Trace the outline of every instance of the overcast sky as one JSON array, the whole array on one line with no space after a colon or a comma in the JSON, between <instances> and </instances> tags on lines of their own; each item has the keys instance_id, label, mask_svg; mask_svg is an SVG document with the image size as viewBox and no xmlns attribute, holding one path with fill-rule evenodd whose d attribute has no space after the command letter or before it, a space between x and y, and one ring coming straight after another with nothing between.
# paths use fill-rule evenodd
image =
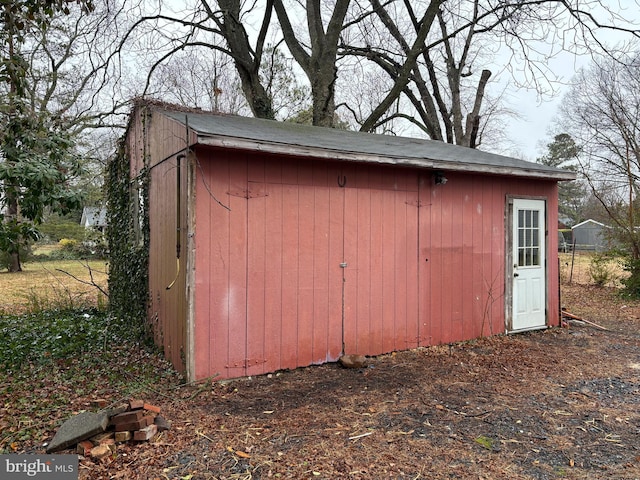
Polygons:
<instances>
[{"instance_id":1,"label":"overcast sky","mask_svg":"<svg viewBox=\"0 0 640 480\"><path fill-rule=\"evenodd\" d=\"M553 69L560 80L554 85L557 93L542 96L536 91L529 89L514 89L507 96L506 100L509 107L518 113L519 118L512 118L508 120L507 134L513 145L508 147L510 154L516 155L532 161L546 153L546 146L555 134L554 125L560 104L568 89L568 84L579 68L588 66L591 58L587 56L575 58L567 53L565 63L560 63Z\"/></svg>"},{"instance_id":2,"label":"overcast sky","mask_svg":"<svg viewBox=\"0 0 640 480\"><path fill-rule=\"evenodd\" d=\"M558 52L548 63L549 70L556 76L558 81L553 84L555 94L540 96L535 90L516 89L507 75L502 75L499 81L510 83L506 100L508 108L518 112L521 118L512 119L508 123L508 137L514 144L507 153L523 157L528 160L534 160L546 153L546 146L555 133L562 133L553 129L561 101L569 89L569 83L580 68L588 68L593 58L588 54L577 55L567 52ZM623 19L628 22L625 27L638 29L640 24L640 0L600 0L613 11L618 12L622 18L615 19L615 24ZM610 48L628 45L633 38L631 34L602 29L597 33L600 42ZM602 23L609 23L606 12L592 12L595 18Z\"/></svg>"}]
</instances>

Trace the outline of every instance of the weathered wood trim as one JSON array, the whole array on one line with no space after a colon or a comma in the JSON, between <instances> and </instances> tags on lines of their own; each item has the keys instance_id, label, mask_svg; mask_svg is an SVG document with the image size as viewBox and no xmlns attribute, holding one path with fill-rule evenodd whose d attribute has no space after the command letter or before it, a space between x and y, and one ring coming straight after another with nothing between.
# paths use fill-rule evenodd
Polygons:
<instances>
[{"instance_id":1,"label":"weathered wood trim","mask_svg":"<svg viewBox=\"0 0 640 480\"><path fill-rule=\"evenodd\" d=\"M441 161L425 159L418 160L401 157L384 156L320 148L315 148L296 145L253 141L254 140L217 136L198 136L197 144L221 148L291 156L330 160L340 160L354 162L412 167L437 170L515 176L531 178L557 180L574 180L575 174L569 171L549 173L531 169L521 169L510 167L503 167L474 163Z\"/></svg>"},{"instance_id":2,"label":"weathered wood trim","mask_svg":"<svg viewBox=\"0 0 640 480\"><path fill-rule=\"evenodd\" d=\"M195 191L196 171L196 161L195 154L190 153L187 158L187 233L186 264L186 290L185 295L187 303L186 310L186 371L187 381L191 382L196 379L195 372L195 350L194 343L195 321L195 279L196 257L195 241L196 225Z\"/></svg>"},{"instance_id":3,"label":"weathered wood trim","mask_svg":"<svg viewBox=\"0 0 640 480\"><path fill-rule=\"evenodd\" d=\"M513 321L513 232L513 202L514 198L520 198L512 195L507 195L505 203L505 219L504 223L505 231L504 235L505 249L504 301L505 317L505 332L512 331Z\"/></svg>"}]
</instances>

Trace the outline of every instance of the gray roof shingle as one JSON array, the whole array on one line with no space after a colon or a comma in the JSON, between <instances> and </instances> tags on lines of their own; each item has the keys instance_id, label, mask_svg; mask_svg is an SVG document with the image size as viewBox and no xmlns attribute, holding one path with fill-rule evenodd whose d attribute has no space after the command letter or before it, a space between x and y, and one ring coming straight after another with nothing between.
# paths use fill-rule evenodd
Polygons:
<instances>
[{"instance_id":1,"label":"gray roof shingle","mask_svg":"<svg viewBox=\"0 0 640 480\"><path fill-rule=\"evenodd\" d=\"M553 180L574 180L576 175L572 172L514 158L426 139L364 133L304 125L294 123L209 113L191 113L161 110L161 113L185 125L197 133L199 144L245 150L337 160L408 166L429 169L530 177Z\"/></svg>"}]
</instances>

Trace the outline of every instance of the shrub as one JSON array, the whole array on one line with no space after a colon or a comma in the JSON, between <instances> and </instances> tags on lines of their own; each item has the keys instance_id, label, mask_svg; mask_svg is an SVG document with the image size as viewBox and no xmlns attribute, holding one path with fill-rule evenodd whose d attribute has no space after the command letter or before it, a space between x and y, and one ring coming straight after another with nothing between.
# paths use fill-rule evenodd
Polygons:
<instances>
[{"instance_id":1,"label":"shrub","mask_svg":"<svg viewBox=\"0 0 640 480\"><path fill-rule=\"evenodd\" d=\"M601 287L606 285L611 281L615 279L610 265L611 257L608 253L595 253L591 259L589 267L589 274L594 284Z\"/></svg>"},{"instance_id":2,"label":"shrub","mask_svg":"<svg viewBox=\"0 0 640 480\"><path fill-rule=\"evenodd\" d=\"M62 250L69 251L73 251L76 247L78 243L78 241L74 239L63 238L58 242L62 249Z\"/></svg>"},{"instance_id":3,"label":"shrub","mask_svg":"<svg viewBox=\"0 0 640 480\"><path fill-rule=\"evenodd\" d=\"M628 255L627 255L623 263L623 269L629 273L628 277L621 279L621 281L624 287L624 295L634 298L640 298L640 259L635 259Z\"/></svg>"}]
</instances>

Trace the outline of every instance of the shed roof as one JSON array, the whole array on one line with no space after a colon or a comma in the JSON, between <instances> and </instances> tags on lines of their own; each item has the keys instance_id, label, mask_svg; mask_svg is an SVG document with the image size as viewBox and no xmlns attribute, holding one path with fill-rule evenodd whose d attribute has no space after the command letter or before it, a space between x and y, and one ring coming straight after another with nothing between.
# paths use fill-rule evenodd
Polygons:
<instances>
[{"instance_id":1,"label":"shed roof","mask_svg":"<svg viewBox=\"0 0 640 480\"><path fill-rule=\"evenodd\" d=\"M89 207L87 206L83 208L83 210L80 224L86 227L103 227L107 225L107 212L106 208L102 207Z\"/></svg>"},{"instance_id":2,"label":"shed roof","mask_svg":"<svg viewBox=\"0 0 640 480\"><path fill-rule=\"evenodd\" d=\"M609 228L608 226L602 223L592 219L588 219L575 225L570 228L574 229L583 227L588 228Z\"/></svg>"},{"instance_id":3,"label":"shed roof","mask_svg":"<svg viewBox=\"0 0 640 480\"><path fill-rule=\"evenodd\" d=\"M514 158L426 139L364 133L304 125L294 123L219 114L160 110L164 114L187 126L197 134L197 144L278 154L336 160L407 166L429 169L530 177L553 180L573 180L577 176L572 172Z\"/></svg>"}]
</instances>

